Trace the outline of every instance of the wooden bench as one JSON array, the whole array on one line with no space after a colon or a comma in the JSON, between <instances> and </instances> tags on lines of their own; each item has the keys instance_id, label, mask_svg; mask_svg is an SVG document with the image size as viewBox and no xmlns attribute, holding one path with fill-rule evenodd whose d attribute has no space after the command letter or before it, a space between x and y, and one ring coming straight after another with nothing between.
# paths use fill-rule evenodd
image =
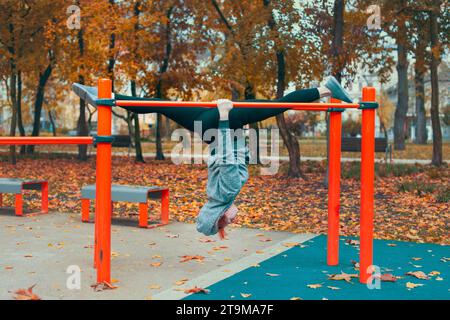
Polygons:
<instances>
[{"instance_id":1,"label":"wooden bench","mask_svg":"<svg viewBox=\"0 0 450 320\"><path fill-rule=\"evenodd\" d=\"M169 189L162 187L148 187L124 185L112 185L112 202L120 202L118 201L139 203L139 227L146 228L151 228L169 224ZM89 185L82 188L81 192L82 210L82 222L89 222L90 208L90 200L94 200L96 197L96 185ZM149 226L148 219L148 199L161 199L161 204L160 221L153 223Z\"/></svg>"},{"instance_id":2,"label":"wooden bench","mask_svg":"<svg viewBox=\"0 0 450 320\"><path fill-rule=\"evenodd\" d=\"M361 138L357 137L343 137L341 141L341 151L350 152L361 152ZM387 162L389 156L389 160L392 161L392 148L389 144L387 138L375 138L375 152L385 152L386 162Z\"/></svg>"},{"instance_id":3,"label":"wooden bench","mask_svg":"<svg viewBox=\"0 0 450 320\"><path fill-rule=\"evenodd\" d=\"M36 190L41 191L41 213L48 213L48 182L40 180L26 180L10 178L0 178L0 208L2 205L2 193L8 193L15 194L15 214L18 216L23 216L23 190Z\"/></svg>"}]
</instances>

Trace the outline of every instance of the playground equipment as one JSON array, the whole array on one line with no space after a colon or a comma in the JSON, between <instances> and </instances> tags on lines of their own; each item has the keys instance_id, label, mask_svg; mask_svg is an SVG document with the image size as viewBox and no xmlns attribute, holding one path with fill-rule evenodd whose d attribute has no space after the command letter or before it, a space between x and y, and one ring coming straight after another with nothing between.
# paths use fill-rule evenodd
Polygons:
<instances>
[{"instance_id":1,"label":"playground equipment","mask_svg":"<svg viewBox=\"0 0 450 320\"><path fill-rule=\"evenodd\" d=\"M118 201L139 203L139 227L144 228L152 228L168 224L169 220L169 189L162 187L146 187L122 185L112 185L111 194L112 202L120 202ZM82 222L89 222L89 218L90 200L95 199L96 195L96 185L90 185L82 188L81 192L82 210ZM161 201L160 222L152 223L149 227L148 220L148 207L147 200L150 199L160 199Z\"/></svg>"},{"instance_id":2,"label":"playground equipment","mask_svg":"<svg viewBox=\"0 0 450 320\"><path fill-rule=\"evenodd\" d=\"M362 102L342 104L335 100L328 103L280 103L238 102L232 103L235 108L251 107L256 108L290 108L295 110L325 111L330 113L329 164L328 217L327 264L337 266L339 254L339 224L340 190L341 127L341 113L349 108L362 109L361 176L360 235L360 282L366 283L371 275L371 271L367 269L372 265L373 222L374 208L374 173L375 127L375 109L379 106L375 101L376 92L374 87L364 87L362 93ZM111 282L111 202L112 198L111 187L111 138L112 107L119 106L130 106L181 107L186 106L204 108L214 108L218 105L214 102L191 102L169 101L135 100L116 100L112 98L112 82L108 79L98 79L98 89L75 84L72 89L82 98L98 108L98 135L95 139L97 144L95 244L95 261L98 282ZM89 144L93 142L92 138L59 138L59 140L50 140L53 138L22 138L9 137L0 139L0 144Z\"/></svg>"},{"instance_id":3,"label":"playground equipment","mask_svg":"<svg viewBox=\"0 0 450 320\"><path fill-rule=\"evenodd\" d=\"M41 213L48 213L48 181L28 180L16 179L4 178L0 178L0 208L2 205L2 193L8 193L15 194L15 213L18 217L23 215L23 190L41 190Z\"/></svg>"}]
</instances>

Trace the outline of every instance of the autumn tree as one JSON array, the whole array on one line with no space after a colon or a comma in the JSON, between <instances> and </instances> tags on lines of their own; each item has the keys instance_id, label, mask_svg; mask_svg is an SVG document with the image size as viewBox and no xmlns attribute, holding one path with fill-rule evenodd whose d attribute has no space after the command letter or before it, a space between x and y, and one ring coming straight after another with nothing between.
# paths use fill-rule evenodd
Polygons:
<instances>
[{"instance_id":1,"label":"autumn tree","mask_svg":"<svg viewBox=\"0 0 450 320\"><path fill-rule=\"evenodd\" d=\"M27 91L32 97L34 106L33 135L39 135L41 113L44 100L45 88L54 65L54 48L56 42L51 29L60 15L61 7L51 1L30 2L26 1L6 1L1 3L2 22L0 32L0 49L4 53L3 57L9 60L9 94L12 110L10 135L15 136L17 125L21 136L26 135L22 118L23 85L27 84ZM15 163L15 147L11 146L11 160ZM28 150L32 151L34 146L29 146Z\"/></svg>"},{"instance_id":2,"label":"autumn tree","mask_svg":"<svg viewBox=\"0 0 450 320\"><path fill-rule=\"evenodd\" d=\"M131 79L135 78L135 84L143 93L145 97L166 98L176 97L184 99L191 99L197 91L208 85L204 74L199 66L199 57L205 54L207 46L202 33L204 26L203 17L196 14L196 1L180 0L172 0L170 1L157 1L141 2L139 16L134 10L135 24L139 18L137 30L133 31L138 37L139 41L130 47L137 51L128 53L126 59L132 62ZM156 159L160 160L164 159L162 144L162 115L158 113L156 119Z\"/></svg>"}]
</instances>

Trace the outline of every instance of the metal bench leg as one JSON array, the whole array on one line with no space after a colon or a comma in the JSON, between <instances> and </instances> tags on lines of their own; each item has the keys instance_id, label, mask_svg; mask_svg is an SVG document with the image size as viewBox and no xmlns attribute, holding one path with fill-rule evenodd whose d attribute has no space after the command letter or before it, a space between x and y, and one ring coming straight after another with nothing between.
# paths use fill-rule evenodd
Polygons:
<instances>
[{"instance_id":1,"label":"metal bench leg","mask_svg":"<svg viewBox=\"0 0 450 320\"><path fill-rule=\"evenodd\" d=\"M23 201L22 194L16 194L15 197L15 214L18 216L23 216Z\"/></svg>"},{"instance_id":2,"label":"metal bench leg","mask_svg":"<svg viewBox=\"0 0 450 320\"><path fill-rule=\"evenodd\" d=\"M168 224L169 222L169 190L163 190L161 194L161 223L164 224Z\"/></svg>"},{"instance_id":3,"label":"metal bench leg","mask_svg":"<svg viewBox=\"0 0 450 320\"><path fill-rule=\"evenodd\" d=\"M90 200L88 199L83 199L81 200L82 204L82 222L89 222L90 210Z\"/></svg>"},{"instance_id":4,"label":"metal bench leg","mask_svg":"<svg viewBox=\"0 0 450 320\"><path fill-rule=\"evenodd\" d=\"M41 199L42 213L48 213L48 182L43 182L41 188Z\"/></svg>"},{"instance_id":5,"label":"metal bench leg","mask_svg":"<svg viewBox=\"0 0 450 320\"><path fill-rule=\"evenodd\" d=\"M146 228L148 227L148 204L146 203L139 203L139 227Z\"/></svg>"}]
</instances>

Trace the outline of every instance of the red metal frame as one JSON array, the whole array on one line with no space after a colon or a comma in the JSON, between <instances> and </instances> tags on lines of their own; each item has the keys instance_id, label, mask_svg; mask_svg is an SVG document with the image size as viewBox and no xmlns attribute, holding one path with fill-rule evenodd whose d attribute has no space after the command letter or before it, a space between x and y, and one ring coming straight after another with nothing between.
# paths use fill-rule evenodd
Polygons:
<instances>
[{"instance_id":1,"label":"red metal frame","mask_svg":"<svg viewBox=\"0 0 450 320\"><path fill-rule=\"evenodd\" d=\"M97 282L111 282L111 274L110 270L111 258L111 213L112 209L111 196L111 182L112 178L111 167L111 142L101 142L97 144L96 185L96 205L95 226L96 250L95 250L97 273ZM110 106L98 105L98 135L103 136L111 136L112 111ZM98 99L111 99L112 93L112 81L109 79L98 79Z\"/></svg>"},{"instance_id":2,"label":"red metal frame","mask_svg":"<svg viewBox=\"0 0 450 320\"><path fill-rule=\"evenodd\" d=\"M15 203L14 205L15 209L15 215L18 216L22 216L24 215L23 208L23 190L25 190L23 186L29 184L40 184L41 188L41 211L36 213L30 213L26 215L35 215L41 213L48 213L48 182L46 181L34 181L29 183L25 182L22 184L22 189L20 194L16 194L14 195ZM3 194L0 193L0 209L3 205Z\"/></svg>"},{"instance_id":3,"label":"red metal frame","mask_svg":"<svg viewBox=\"0 0 450 320\"><path fill-rule=\"evenodd\" d=\"M288 108L294 110L305 110L326 111L330 108L337 108L352 109L359 108L359 104L355 103L348 103L344 104L334 103L322 103L318 102L304 103L283 103L269 102L265 103L257 102L233 102L233 107L242 108L278 108L283 109ZM114 105L124 107L128 106L139 107L194 107L217 108L217 102L201 102L179 101L153 101L131 100L117 100Z\"/></svg>"},{"instance_id":4,"label":"red metal frame","mask_svg":"<svg viewBox=\"0 0 450 320\"><path fill-rule=\"evenodd\" d=\"M328 226L327 249L327 261L328 265L338 265L339 261L339 221L340 199L340 184L341 162L341 139L342 117L342 113L339 111L331 111L329 121L329 137L328 182ZM332 102L337 102L340 100L332 99Z\"/></svg>"},{"instance_id":5,"label":"red metal frame","mask_svg":"<svg viewBox=\"0 0 450 320\"><path fill-rule=\"evenodd\" d=\"M361 181L360 226L360 283L367 283L372 273L368 273L368 268L372 265L373 259L373 235L374 203L374 180L375 146L375 109L364 109L362 112L362 130L361 153ZM362 102L376 102L376 90L372 87L363 88L362 97Z\"/></svg>"},{"instance_id":6,"label":"red metal frame","mask_svg":"<svg viewBox=\"0 0 450 320\"><path fill-rule=\"evenodd\" d=\"M362 109L361 187L360 228L360 282L366 283L370 276L366 269L372 265L373 253L374 177L375 109ZM97 282L111 282L111 212L112 208L111 199L111 142L99 142L97 148L96 195L95 241L94 265L97 269ZM330 117L330 144L328 206L328 247L327 262L331 265L338 264L339 232L340 171L341 117L341 112L331 110ZM331 108L359 108L360 104L342 104L335 101L329 103L273 103L233 102L234 107L243 108L286 108L297 110L327 111ZM0 145L49 144L93 144L93 137L0 137ZM192 107L217 107L217 102L146 101L121 100L115 102L115 106ZM112 106L98 105L98 134L104 136L111 136ZM98 99L111 99L112 84L110 79L98 79ZM161 222L168 223L169 190L161 195ZM362 102L374 102L376 93L374 88L363 88ZM22 215L22 195L16 195L17 214ZM147 207L143 205L140 208L140 223L143 227ZM87 218L89 203L85 201L82 205L83 211L83 221ZM43 201L41 209L48 209L48 202ZM48 194L48 186L42 192L43 197ZM0 206L3 199L0 193Z\"/></svg>"},{"instance_id":7,"label":"red metal frame","mask_svg":"<svg viewBox=\"0 0 450 320\"><path fill-rule=\"evenodd\" d=\"M150 226L148 223L148 203L139 203L139 213L138 226L142 228L153 228L165 225L169 223L169 191L170 190L166 189L161 190L149 191L149 193L154 192L161 192L161 200L160 223L152 223ZM81 199L82 206L81 207L81 220L86 223L90 222L90 199Z\"/></svg>"},{"instance_id":8,"label":"red metal frame","mask_svg":"<svg viewBox=\"0 0 450 320\"><path fill-rule=\"evenodd\" d=\"M0 145L54 145L58 144L71 145L76 145L93 144L93 137L0 137Z\"/></svg>"}]
</instances>

